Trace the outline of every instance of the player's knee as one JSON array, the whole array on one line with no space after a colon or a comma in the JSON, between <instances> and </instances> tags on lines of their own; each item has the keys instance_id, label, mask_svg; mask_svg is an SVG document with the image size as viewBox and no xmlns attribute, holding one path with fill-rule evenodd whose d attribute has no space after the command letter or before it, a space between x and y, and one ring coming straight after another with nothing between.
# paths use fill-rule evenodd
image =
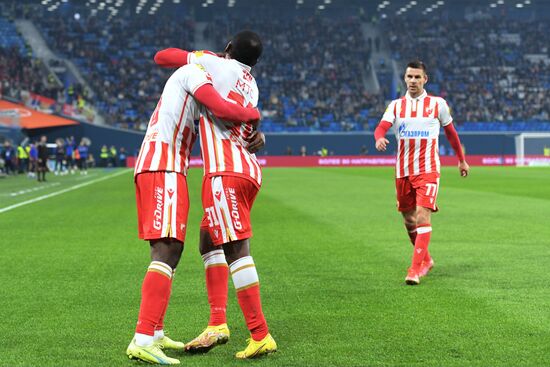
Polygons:
<instances>
[{"instance_id":1,"label":"player's knee","mask_svg":"<svg viewBox=\"0 0 550 367\"><path fill-rule=\"evenodd\" d=\"M183 251L183 243L179 241L175 240L169 240L163 239L156 241L151 241L152 257L153 260L162 262L168 265L173 269L177 267Z\"/></svg>"}]
</instances>

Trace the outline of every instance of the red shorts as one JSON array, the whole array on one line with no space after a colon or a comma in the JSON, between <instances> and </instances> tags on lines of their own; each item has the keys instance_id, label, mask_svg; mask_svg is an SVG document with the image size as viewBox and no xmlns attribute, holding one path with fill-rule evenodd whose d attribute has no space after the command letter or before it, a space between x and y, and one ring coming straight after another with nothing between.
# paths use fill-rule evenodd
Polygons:
<instances>
[{"instance_id":1,"label":"red shorts","mask_svg":"<svg viewBox=\"0 0 550 367\"><path fill-rule=\"evenodd\" d=\"M189 207L189 201L186 177L180 173L160 171L162 172L146 172L138 174L135 179L139 239L150 240L164 238L174 238L184 243L185 238Z\"/></svg>"},{"instance_id":2,"label":"red shorts","mask_svg":"<svg viewBox=\"0 0 550 367\"><path fill-rule=\"evenodd\" d=\"M259 190L253 182L245 178L239 177L222 175L224 176L208 176L203 179L202 192L202 200L204 211L204 215L201 224L201 229L209 232L214 245L219 245L233 241L246 239L252 237L252 231L250 219L250 214L254 201Z\"/></svg>"},{"instance_id":3,"label":"red shorts","mask_svg":"<svg viewBox=\"0 0 550 367\"><path fill-rule=\"evenodd\" d=\"M424 207L436 212L438 209L436 202L439 186L439 173L435 172L420 175L397 178L396 181L397 205L400 212L406 212L414 209L418 206Z\"/></svg>"}]
</instances>

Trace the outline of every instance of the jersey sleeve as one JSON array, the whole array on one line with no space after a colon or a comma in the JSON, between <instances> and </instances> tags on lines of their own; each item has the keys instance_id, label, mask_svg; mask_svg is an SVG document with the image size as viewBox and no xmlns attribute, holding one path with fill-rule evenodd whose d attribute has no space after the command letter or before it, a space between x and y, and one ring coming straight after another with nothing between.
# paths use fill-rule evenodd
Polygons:
<instances>
[{"instance_id":1,"label":"jersey sleeve","mask_svg":"<svg viewBox=\"0 0 550 367\"><path fill-rule=\"evenodd\" d=\"M178 71L180 73L179 78L179 82L184 90L192 94L193 94L202 86L206 84L212 84L212 80L210 76L204 69L202 66L196 64L192 64L181 67Z\"/></svg>"},{"instance_id":2,"label":"jersey sleeve","mask_svg":"<svg viewBox=\"0 0 550 367\"><path fill-rule=\"evenodd\" d=\"M211 68L216 67L219 63L219 61L224 59L209 51L194 51L188 54L188 60L187 60L189 64L197 64L203 66L206 70L210 70Z\"/></svg>"},{"instance_id":3,"label":"jersey sleeve","mask_svg":"<svg viewBox=\"0 0 550 367\"><path fill-rule=\"evenodd\" d=\"M453 120L450 111L450 109L447 103L443 98L439 98L437 104L438 102L438 114L437 118L439 119L441 126L446 126L450 124Z\"/></svg>"},{"instance_id":4,"label":"jersey sleeve","mask_svg":"<svg viewBox=\"0 0 550 367\"><path fill-rule=\"evenodd\" d=\"M385 112L382 117L381 121L385 121L388 122L393 125L395 121L396 116L395 115L395 110L397 101L393 100L388 106Z\"/></svg>"}]
</instances>

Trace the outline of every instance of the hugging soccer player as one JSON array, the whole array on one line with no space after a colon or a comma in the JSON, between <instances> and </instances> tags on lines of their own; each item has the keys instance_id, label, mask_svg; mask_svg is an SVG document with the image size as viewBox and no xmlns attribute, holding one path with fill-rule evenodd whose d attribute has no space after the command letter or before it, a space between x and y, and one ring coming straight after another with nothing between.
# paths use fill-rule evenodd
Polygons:
<instances>
[{"instance_id":1,"label":"hugging soccer player","mask_svg":"<svg viewBox=\"0 0 550 367\"><path fill-rule=\"evenodd\" d=\"M200 230L200 252L204 261L208 299L210 306L210 319L204 331L185 346L188 352L206 352L217 345L226 343L231 335L226 322L226 312L229 272L235 286L239 304L251 336L246 347L234 355L240 359L254 358L275 352L278 346L270 333L262 309L259 280L255 264L250 252L250 239L252 235L250 216L253 204L262 182L261 168L250 144L250 137L258 133L253 125L244 123L237 127L221 119L213 117L203 108L199 124L199 134L204 165L204 176L202 188L202 198L204 214ZM221 95L243 106L256 106L259 95L257 85L251 71L261 55L263 48L259 35L250 31L242 31L233 36L222 56L207 51L189 52L177 49L169 49L158 52L155 56L155 63L165 67L173 67L191 63L200 64L212 77L214 85Z\"/></svg>"},{"instance_id":2,"label":"hugging soccer player","mask_svg":"<svg viewBox=\"0 0 550 367\"><path fill-rule=\"evenodd\" d=\"M184 349L184 343L174 341L164 335L163 324L170 297L174 273L182 254L186 231L189 202L186 178L189 162L189 156L197 136L194 122L199 116L200 109L207 108L215 117L238 123L244 121L252 123L259 121L260 115L257 109L244 107L224 100L213 87L211 77L199 65L188 65L178 69L167 81L157 106L151 117L135 168L135 181L139 238L149 241L152 261L148 267L142 286L141 301L135 334L126 351L129 358L156 364L180 364L178 359L168 357L163 351L167 349Z\"/></svg>"},{"instance_id":3,"label":"hugging soccer player","mask_svg":"<svg viewBox=\"0 0 550 367\"><path fill-rule=\"evenodd\" d=\"M385 136L388 130L394 125L398 144L398 150L396 164L396 191L399 210L402 214L409 237L414 247L413 257L405 280L406 284L415 285L420 284L420 278L427 275L435 264L428 251L432 229L431 224L431 213L438 211L436 201L439 188L440 168L438 149L438 139L441 125L459 161L458 166L462 178L469 174L469 166L466 161L457 132L454 127L447 102L442 98L429 95L423 89L428 80L426 65L420 61L412 61L407 66L404 77L407 88L406 95L391 102L374 133L377 151L386 151L389 142Z\"/></svg>"}]
</instances>

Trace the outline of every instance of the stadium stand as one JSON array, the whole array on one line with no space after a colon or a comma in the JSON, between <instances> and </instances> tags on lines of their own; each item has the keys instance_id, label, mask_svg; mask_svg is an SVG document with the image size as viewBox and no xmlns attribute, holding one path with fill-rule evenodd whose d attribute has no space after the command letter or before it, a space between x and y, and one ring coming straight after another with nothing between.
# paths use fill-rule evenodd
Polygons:
<instances>
[{"instance_id":1,"label":"stadium stand","mask_svg":"<svg viewBox=\"0 0 550 367\"><path fill-rule=\"evenodd\" d=\"M431 78L427 87L432 93L445 97L455 112L455 118L460 121L477 122L487 122L482 125L474 124L469 127L496 130L506 127L502 122L508 122L515 126L514 130L522 130L534 121L548 121L550 108L550 60L548 56L548 48L550 37L547 32L545 22L522 22L516 21L502 22L497 19L489 20L451 20L444 22L434 19L418 22L408 19L386 22L384 28L389 37L394 59L399 61L402 67L409 60L417 58L421 59L428 65ZM543 130L548 124L539 124ZM414 32L406 31L414 27Z\"/></svg>"},{"instance_id":2,"label":"stadium stand","mask_svg":"<svg viewBox=\"0 0 550 367\"><path fill-rule=\"evenodd\" d=\"M184 21L167 16L159 16L156 22L143 28L144 17L118 17L112 20L104 17L83 17L78 20L73 18L60 19L41 9L32 15L32 19L39 27L52 48L75 63L87 77L88 82L97 95L93 102L95 106L105 117L108 123L125 128L144 129L155 106L166 80L170 73L155 66L152 60L155 52L168 46L192 49L192 41L194 37L194 27L191 21ZM81 9L84 14L86 9Z\"/></svg>"},{"instance_id":3,"label":"stadium stand","mask_svg":"<svg viewBox=\"0 0 550 367\"><path fill-rule=\"evenodd\" d=\"M375 110L384 104L379 95L366 93L363 79L371 51L369 46L360 31L360 22L357 18L337 19L329 19L318 17L295 17L287 19L271 19L258 18L247 22L219 19L211 23L209 32L217 43L230 38L231 34L240 29L253 29L264 38L264 54L255 69L260 95L261 107L266 115L263 122L264 131L345 131L364 130L368 117L377 115Z\"/></svg>"},{"instance_id":4,"label":"stadium stand","mask_svg":"<svg viewBox=\"0 0 550 367\"><path fill-rule=\"evenodd\" d=\"M448 20L443 22L425 17L422 21L402 17L385 19L378 25L391 49L391 58L397 62L399 73L407 61L419 57L429 66L430 82L427 86L428 92L446 97L462 130L550 130L550 60L548 56L550 37L545 28L545 22L500 21L496 17L477 20ZM260 92L260 107L264 113L263 128L265 132L350 131L372 130L396 88L388 88L398 75L390 68L377 74L381 89L379 93L367 93L366 80L373 45L360 30L365 19L358 17L332 17L326 14L289 17L261 17L210 19L202 37L220 51L233 33L244 28L254 29L264 38L265 52L255 70ZM155 22L143 27L146 15L130 14L131 9L120 9L124 16L112 17L90 16L89 10L82 5L73 5L83 15L77 19L70 16L62 17L38 5L25 15L35 23L53 50L74 62L86 77L96 96L90 101L111 125L143 131L169 72L157 67L152 62L154 52L166 47L194 49L196 25L190 18L179 19L168 12L155 15ZM28 51L10 22L0 17L0 62L4 93L24 88L54 98L59 97L60 90L49 90L46 86L47 80L40 71L40 62L27 57Z\"/></svg>"}]
</instances>

